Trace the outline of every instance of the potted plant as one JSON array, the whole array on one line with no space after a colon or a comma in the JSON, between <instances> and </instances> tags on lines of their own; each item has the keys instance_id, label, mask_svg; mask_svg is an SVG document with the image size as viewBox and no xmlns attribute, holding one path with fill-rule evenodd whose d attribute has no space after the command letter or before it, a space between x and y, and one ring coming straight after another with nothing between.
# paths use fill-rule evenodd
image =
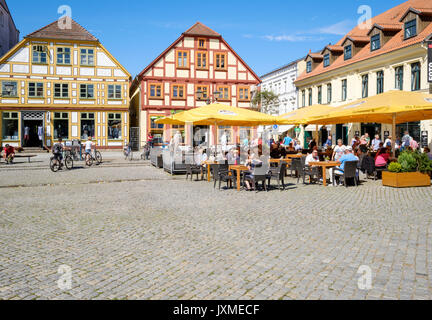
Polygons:
<instances>
[{"instance_id":1,"label":"potted plant","mask_svg":"<svg viewBox=\"0 0 432 320\"><path fill-rule=\"evenodd\" d=\"M418 152L408 151L404 151L399 155L398 161L389 165L388 171L383 172L383 185L398 188L431 186L430 172L432 172L432 161L430 161L426 154L422 154Z\"/></svg>"}]
</instances>

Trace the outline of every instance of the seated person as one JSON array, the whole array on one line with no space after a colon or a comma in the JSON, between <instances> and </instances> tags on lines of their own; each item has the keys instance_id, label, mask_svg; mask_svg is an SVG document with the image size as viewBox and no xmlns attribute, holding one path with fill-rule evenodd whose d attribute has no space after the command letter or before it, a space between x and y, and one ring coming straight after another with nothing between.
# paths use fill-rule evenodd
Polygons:
<instances>
[{"instance_id":1,"label":"seated person","mask_svg":"<svg viewBox=\"0 0 432 320\"><path fill-rule=\"evenodd\" d=\"M15 151L14 147L9 145L10 144L6 144L4 150L4 152L3 157L6 163L7 164L11 164L13 161L15 155Z\"/></svg>"},{"instance_id":2,"label":"seated person","mask_svg":"<svg viewBox=\"0 0 432 320\"><path fill-rule=\"evenodd\" d=\"M387 148L381 148L378 152L375 158L375 167L378 168L386 168L389 162L390 155L388 152Z\"/></svg>"},{"instance_id":3,"label":"seated person","mask_svg":"<svg viewBox=\"0 0 432 320\"><path fill-rule=\"evenodd\" d=\"M309 166L309 163L312 162L319 162L318 150L313 150L313 152L306 157L305 164L307 166Z\"/></svg>"},{"instance_id":4,"label":"seated person","mask_svg":"<svg viewBox=\"0 0 432 320\"><path fill-rule=\"evenodd\" d=\"M278 145L276 144L272 144L270 153L270 157L273 159L280 159L281 157L281 153Z\"/></svg>"},{"instance_id":5,"label":"seated person","mask_svg":"<svg viewBox=\"0 0 432 320\"><path fill-rule=\"evenodd\" d=\"M427 147L425 148L424 149L424 153L426 153L430 161L431 160L432 162L432 155L431 150Z\"/></svg>"},{"instance_id":6,"label":"seated person","mask_svg":"<svg viewBox=\"0 0 432 320\"><path fill-rule=\"evenodd\" d=\"M341 163L339 167L334 168L330 169L330 181L335 187L336 185L336 181L333 181L333 174L334 172L336 176L341 176L344 174L345 164L346 162L355 161L359 161L359 158L353 154L353 150L352 147L348 147L345 149L345 153L339 160L340 164Z\"/></svg>"},{"instance_id":7,"label":"seated person","mask_svg":"<svg viewBox=\"0 0 432 320\"><path fill-rule=\"evenodd\" d=\"M251 180L253 180L254 175L257 173L255 169L258 168L262 168L263 164L262 160L260 160L256 154L252 154L247 161L246 165L248 166L249 170L250 171L245 172L245 181L246 189L249 191L253 190L255 186L251 186Z\"/></svg>"}]
</instances>

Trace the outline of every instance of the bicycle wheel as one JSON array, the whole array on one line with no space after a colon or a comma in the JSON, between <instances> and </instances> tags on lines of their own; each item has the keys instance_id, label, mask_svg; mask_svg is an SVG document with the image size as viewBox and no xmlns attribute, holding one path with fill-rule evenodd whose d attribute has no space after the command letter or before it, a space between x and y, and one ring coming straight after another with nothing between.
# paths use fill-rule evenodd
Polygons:
<instances>
[{"instance_id":1,"label":"bicycle wheel","mask_svg":"<svg viewBox=\"0 0 432 320\"><path fill-rule=\"evenodd\" d=\"M59 170L60 166L58 160L54 158L51 158L50 161L50 168L52 172L57 172Z\"/></svg>"},{"instance_id":2,"label":"bicycle wheel","mask_svg":"<svg viewBox=\"0 0 432 320\"><path fill-rule=\"evenodd\" d=\"M65 159L65 165L67 169L68 170L72 170L73 168L73 158L71 156L67 156Z\"/></svg>"},{"instance_id":3,"label":"bicycle wheel","mask_svg":"<svg viewBox=\"0 0 432 320\"><path fill-rule=\"evenodd\" d=\"M86 155L85 160L86 165L90 167L93 165L93 157L90 155Z\"/></svg>"},{"instance_id":4,"label":"bicycle wheel","mask_svg":"<svg viewBox=\"0 0 432 320\"><path fill-rule=\"evenodd\" d=\"M95 159L97 163L97 165L100 165L102 162L102 156L100 152L98 151L96 151L95 154Z\"/></svg>"}]
</instances>

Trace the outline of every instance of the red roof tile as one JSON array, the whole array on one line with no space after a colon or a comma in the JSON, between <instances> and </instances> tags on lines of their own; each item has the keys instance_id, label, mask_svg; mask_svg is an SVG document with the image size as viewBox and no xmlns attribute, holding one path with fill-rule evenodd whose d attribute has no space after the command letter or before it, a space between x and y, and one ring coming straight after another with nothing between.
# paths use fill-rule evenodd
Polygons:
<instances>
[{"instance_id":1,"label":"red roof tile","mask_svg":"<svg viewBox=\"0 0 432 320\"><path fill-rule=\"evenodd\" d=\"M28 35L24 38L40 38L47 39L70 40L93 41L97 42L99 40L84 28L73 20L71 24L72 28L70 29L60 29L58 21L56 21Z\"/></svg>"},{"instance_id":2,"label":"red roof tile","mask_svg":"<svg viewBox=\"0 0 432 320\"><path fill-rule=\"evenodd\" d=\"M203 24L199 22L196 23L196 24L191 27L191 28L184 32L185 35L198 36L205 36L216 37L220 37L221 35Z\"/></svg>"},{"instance_id":3,"label":"red roof tile","mask_svg":"<svg viewBox=\"0 0 432 320\"><path fill-rule=\"evenodd\" d=\"M370 39L368 36L370 29L365 29L357 26L339 41L335 46L341 46L345 40L349 37L358 41L368 38L369 43L362 48L360 50L353 58L345 61L343 55L338 57L331 65L325 68L322 63L317 66L309 73L304 72L296 81L300 81L340 68L374 57L400 49L414 45L421 42L432 33L432 22L420 33L415 37L405 40L404 39L404 32L401 27L399 31L386 43L385 43L381 49L371 52L370 47ZM409 8L421 8L422 12L432 12L432 0L409 0L371 19L371 25L376 24L385 27L400 25L400 18L406 13Z\"/></svg>"}]
</instances>

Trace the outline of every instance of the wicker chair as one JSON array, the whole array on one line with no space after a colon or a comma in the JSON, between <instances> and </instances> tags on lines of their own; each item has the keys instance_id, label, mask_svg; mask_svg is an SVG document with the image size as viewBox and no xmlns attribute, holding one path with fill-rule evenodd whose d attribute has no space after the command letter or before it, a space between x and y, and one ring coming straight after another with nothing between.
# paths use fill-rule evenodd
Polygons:
<instances>
[{"instance_id":1,"label":"wicker chair","mask_svg":"<svg viewBox=\"0 0 432 320\"><path fill-rule=\"evenodd\" d=\"M199 175L201 174L202 170L201 166L189 164L186 164L186 180L188 180L190 174L191 178L191 182L193 179L193 175L196 174L197 176L197 182L199 179Z\"/></svg>"},{"instance_id":2,"label":"wicker chair","mask_svg":"<svg viewBox=\"0 0 432 320\"><path fill-rule=\"evenodd\" d=\"M219 190L221 189L221 185L222 181L227 183L227 188L229 188L229 184L230 182L232 186L234 182L234 175L230 174L227 164L217 164L219 165L214 165L214 173L215 171L214 178L214 189L216 186L217 182L219 182Z\"/></svg>"}]
</instances>

